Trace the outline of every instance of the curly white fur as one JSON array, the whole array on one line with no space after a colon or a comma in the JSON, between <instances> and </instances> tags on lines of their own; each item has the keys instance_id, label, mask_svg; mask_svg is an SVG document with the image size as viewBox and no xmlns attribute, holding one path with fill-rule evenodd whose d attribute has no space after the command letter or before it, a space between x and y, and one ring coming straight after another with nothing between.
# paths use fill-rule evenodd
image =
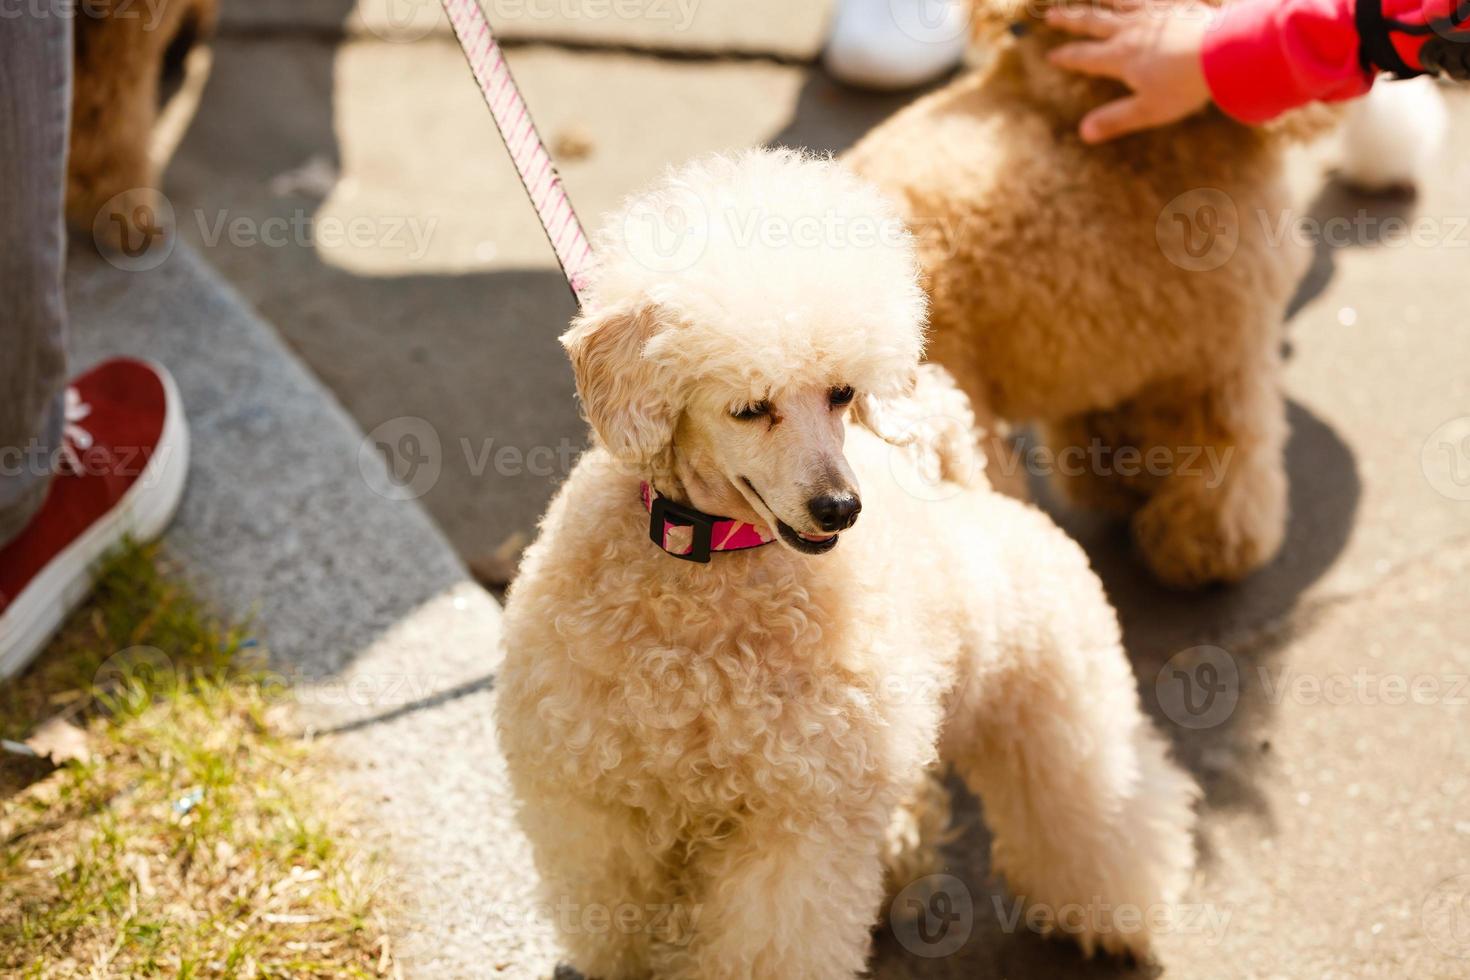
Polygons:
<instances>
[{"instance_id":1,"label":"curly white fur","mask_svg":"<svg viewBox=\"0 0 1470 980\"><path fill-rule=\"evenodd\" d=\"M589 308L567 336L586 409L602 444L582 458L552 505L507 602L505 667L497 681L499 726L546 895L572 963L591 977L852 978L863 971L884 891L885 839L940 753L983 795L995 839L995 865L1020 897L1055 909L1072 902L1094 911L1074 936L1085 950L1147 951L1150 935L1110 923L1109 910L1175 901L1191 874L1194 788L1143 716L1114 615L1082 552L1037 510L988 489L979 470L968 408L941 369L918 370L923 314L910 241L901 235L870 246L833 242L805 252L765 242L740 244L716 232L685 268L648 269L624 232L639 201L611 219ZM652 546L637 487L686 434L693 400L733 377L756 394L841 378L911 407L895 416L930 417L917 438L899 449L856 422L847 425L845 455L861 483L865 514L831 553L811 557L779 544L690 565ZM666 176L654 196L686 194L789 224L817 212L856 222L890 214L876 194L833 163L776 151L701 162Z\"/></svg>"}]
</instances>

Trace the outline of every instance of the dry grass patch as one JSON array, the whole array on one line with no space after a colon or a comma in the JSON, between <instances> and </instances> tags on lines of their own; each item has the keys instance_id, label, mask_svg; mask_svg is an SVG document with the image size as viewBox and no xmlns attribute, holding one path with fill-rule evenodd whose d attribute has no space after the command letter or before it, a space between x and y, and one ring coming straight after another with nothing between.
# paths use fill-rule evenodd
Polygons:
<instances>
[{"instance_id":1,"label":"dry grass patch","mask_svg":"<svg viewBox=\"0 0 1470 980\"><path fill-rule=\"evenodd\" d=\"M250 646L239 631L215 622L159 566L155 549L130 548L113 560L89 603L26 675L0 687L0 738L29 744L50 760L0 752L0 977L372 977L396 975L383 913L383 875L338 830L347 824L328 802L309 747L280 733L284 713L263 673L240 668Z\"/></svg>"}]
</instances>

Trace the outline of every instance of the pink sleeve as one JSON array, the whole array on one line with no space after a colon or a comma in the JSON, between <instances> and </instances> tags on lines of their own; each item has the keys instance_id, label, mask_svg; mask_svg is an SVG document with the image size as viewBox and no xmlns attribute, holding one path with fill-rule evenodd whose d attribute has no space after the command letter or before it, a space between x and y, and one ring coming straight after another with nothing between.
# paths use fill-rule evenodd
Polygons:
<instances>
[{"instance_id":1,"label":"pink sleeve","mask_svg":"<svg viewBox=\"0 0 1470 980\"><path fill-rule=\"evenodd\" d=\"M1354 0L1241 0L1228 4L1217 13L1203 45L1202 58L1204 74L1214 100L1224 112L1245 123L1259 123L1307 102L1346 99L1366 93L1373 77L1359 62L1359 41L1354 21Z\"/></svg>"}]
</instances>

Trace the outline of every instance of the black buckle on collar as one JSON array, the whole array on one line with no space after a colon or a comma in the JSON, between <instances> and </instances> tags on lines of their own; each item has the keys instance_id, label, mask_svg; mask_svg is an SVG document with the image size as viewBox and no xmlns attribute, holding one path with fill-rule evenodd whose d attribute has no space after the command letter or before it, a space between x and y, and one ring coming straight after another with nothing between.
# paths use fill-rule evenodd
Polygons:
<instances>
[{"instance_id":1,"label":"black buckle on collar","mask_svg":"<svg viewBox=\"0 0 1470 980\"><path fill-rule=\"evenodd\" d=\"M711 559L713 525L717 518L658 495L655 491L650 510L650 539L664 552L674 557L696 563L709 563ZM665 548L665 534L667 525L692 527L692 547L688 553L678 553Z\"/></svg>"}]
</instances>

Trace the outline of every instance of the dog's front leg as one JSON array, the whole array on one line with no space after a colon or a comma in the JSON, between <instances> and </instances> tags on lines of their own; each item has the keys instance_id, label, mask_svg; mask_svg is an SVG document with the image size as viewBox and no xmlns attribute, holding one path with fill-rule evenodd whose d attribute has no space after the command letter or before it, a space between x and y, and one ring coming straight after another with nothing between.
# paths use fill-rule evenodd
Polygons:
<instances>
[{"instance_id":1,"label":"dog's front leg","mask_svg":"<svg viewBox=\"0 0 1470 980\"><path fill-rule=\"evenodd\" d=\"M831 820L794 830L773 820L748 823L731 838L702 853L692 872L699 883L699 914L689 941L660 974L692 980L735 980L739 978L801 978L805 980L848 980L864 971L870 948L870 931L882 901L881 823L875 814L873 834L858 832L839 815L831 815Z\"/></svg>"}]
</instances>

